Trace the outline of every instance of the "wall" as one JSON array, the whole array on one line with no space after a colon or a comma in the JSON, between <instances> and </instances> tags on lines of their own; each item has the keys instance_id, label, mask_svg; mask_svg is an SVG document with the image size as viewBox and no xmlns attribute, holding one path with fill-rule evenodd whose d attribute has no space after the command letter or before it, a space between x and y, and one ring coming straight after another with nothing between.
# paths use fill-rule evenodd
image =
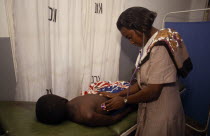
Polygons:
<instances>
[{"instance_id":1,"label":"wall","mask_svg":"<svg viewBox=\"0 0 210 136\"><path fill-rule=\"evenodd\" d=\"M5 8L5 4L4 0L0 0L0 18L1 16L0 23L0 29L1 27L0 32L0 37L9 37L8 31L8 27L7 22Z\"/></svg>"},{"instance_id":2,"label":"wall","mask_svg":"<svg viewBox=\"0 0 210 136\"><path fill-rule=\"evenodd\" d=\"M204 18L204 11L199 11L195 12L190 12L189 17L189 21L191 22L202 21ZM196 0L192 0L191 5L191 9L200 9L206 7L208 7L208 1L210 0L200 0L199 2Z\"/></svg>"},{"instance_id":3,"label":"wall","mask_svg":"<svg viewBox=\"0 0 210 136\"><path fill-rule=\"evenodd\" d=\"M13 64L12 54L11 50L10 39L9 37L0 37L0 100L13 100L15 95L15 85L16 85L14 69Z\"/></svg>"},{"instance_id":4,"label":"wall","mask_svg":"<svg viewBox=\"0 0 210 136\"><path fill-rule=\"evenodd\" d=\"M154 27L158 28L158 29L162 28L163 20L164 16L169 12L183 10L195 9L204 8L206 4L206 0L175 0L156 0L126 0L125 6L125 10L126 9L130 7L137 6L145 7L153 11L157 12L158 15L154 23ZM131 76L131 72L134 68L134 64L136 59L136 57L138 54L138 50L135 49L138 49L132 46L123 38L122 39L122 47L120 57L120 64L119 68L120 73L119 78L121 80L128 80ZM172 16L167 17L166 21L188 21L190 17L191 18L195 16L197 16L197 18L200 18L201 14L197 14L192 16L192 14L186 13L185 14L181 14L177 15L170 17Z\"/></svg>"},{"instance_id":5,"label":"wall","mask_svg":"<svg viewBox=\"0 0 210 136\"><path fill-rule=\"evenodd\" d=\"M8 27L7 22L5 8L4 4L4 0L0 0L0 28L1 26L0 33L0 100L13 100L15 95L15 85L16 85L14 69L12 56L10 40L8 31Z\"/></svg>"}]
</instances>

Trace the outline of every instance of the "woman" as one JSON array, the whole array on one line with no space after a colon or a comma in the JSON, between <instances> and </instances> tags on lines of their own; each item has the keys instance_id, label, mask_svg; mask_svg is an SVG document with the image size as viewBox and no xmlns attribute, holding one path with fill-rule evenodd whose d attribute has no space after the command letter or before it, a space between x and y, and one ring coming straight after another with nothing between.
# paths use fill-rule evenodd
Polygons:
<instances>
[{"instance_id":1,"label":"woman","mask_svg":"<svg viewBox=\"0 0 210 136\"><path fill-rule=\"evenodd\" d=\"M130 41L130 43L135 45L141 48L140 55L138 56L136 65L137 69L137 82L129 88L116 94L113 94L104 92L100 94L112 99L105 102L106 110L109 111L121 108L126 104L134 104L139 103L136 136L184 136L185 121L183 109L178 90L177 78L177 73L185 77L192 68L191 62L185 47L179 34L175 31L171 29L158 30L152 26L157 14L143 7L132 7L123 12L118 19L117 26L122 35ZM127 95L128 91L130 95Z\"/></svg>"}]
</instances>

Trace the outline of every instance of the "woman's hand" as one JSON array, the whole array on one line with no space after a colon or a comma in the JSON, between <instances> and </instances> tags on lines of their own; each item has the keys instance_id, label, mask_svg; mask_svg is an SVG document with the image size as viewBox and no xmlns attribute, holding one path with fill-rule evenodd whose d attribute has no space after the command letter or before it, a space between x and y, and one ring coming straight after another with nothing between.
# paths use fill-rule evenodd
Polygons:
<instances>
[{"instance_id":1,"label":"woman's hand","mask_svg":"<svg viewBox=\"0 0 210 136\"><path fill-rule=\"evenodd\" d=\"M99 95L102 96L109 98L113 98L117 96L119 96L119 94L118 93L114 93L104 92L100 92Z\"/></svg>"},{"instance_id":2,"label":"woman's hand","mask_svg":"<svg viewBox=\"0 0 210 136\"><path fill-rule=\"evenodd\" d=\"M125 106L124 99L123 97L117 96L115 97L114 97L111 99L106 101L105 104L106 107L105 110L110 111L119 109Z\"/></svg>"}]
</instances>

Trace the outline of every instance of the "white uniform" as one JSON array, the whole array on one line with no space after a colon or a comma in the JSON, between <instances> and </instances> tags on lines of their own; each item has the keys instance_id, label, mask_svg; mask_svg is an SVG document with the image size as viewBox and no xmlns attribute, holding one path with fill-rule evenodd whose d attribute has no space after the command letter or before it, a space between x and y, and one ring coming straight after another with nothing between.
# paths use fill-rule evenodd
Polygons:
<instances>
[{"instance_id":1,"label":"white uniform","mask_svg":"<svg viewBox=\"0 0 210 136\"><path fill-rule=\"evenodd\" d=\"M145 103L139 103L138 116L137 121L138 125L137 127L136 136L184 136L185 122L184 114L177 83L177 72L175 67L169 55L169 54L164 46L156 46L152 49L149 60L143 64L137 74L138 82L139 86L143 88L147 86L147 84L165 84L159 97L156 101Z\"/></svg>"}]
</instances>

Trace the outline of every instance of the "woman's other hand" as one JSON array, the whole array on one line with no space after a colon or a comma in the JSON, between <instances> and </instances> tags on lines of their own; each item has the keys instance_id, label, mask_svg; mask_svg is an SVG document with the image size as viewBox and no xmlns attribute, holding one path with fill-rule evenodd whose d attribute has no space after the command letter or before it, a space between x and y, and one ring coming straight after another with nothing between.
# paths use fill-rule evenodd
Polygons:
<instances>
[{"instance_id":1,"label":"woman's other hand","mask_svg":"<svg viewBox=\"0 0 210 136\"><path fill-rule=\"evenodd\" d=\"M114 93L104 92L99 92L99 95L102 96L109 98L113 98L117 96L119 96L119 94L118 93Z\"/></svg>"},{"instance_id":2,"label":"woman's other hand","mask_svg":"<svg viewBox=\"0 0 210 136\"><path fill-rule=\"evenodd\" d=\"M106 101L105 103L106 109L104 110L110 111L119 109L125 106L124 99L124 97L116 96L117 97L113 97L112 99Z\"/></svg>"}]
</instances>

